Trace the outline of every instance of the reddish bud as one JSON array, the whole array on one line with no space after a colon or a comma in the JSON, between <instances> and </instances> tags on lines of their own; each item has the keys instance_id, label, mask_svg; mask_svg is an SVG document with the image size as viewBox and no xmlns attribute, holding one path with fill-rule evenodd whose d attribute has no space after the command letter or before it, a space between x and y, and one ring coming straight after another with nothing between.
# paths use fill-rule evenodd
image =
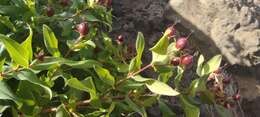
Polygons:
<instances>
[{"instance_id":1,"label":"reddish bud","mask_svg":"<svg viewBox=\"0 0 260 117\"><path fill-rule=\"evenodd\" d=\"M68 6L70 1L71 0L61 0L61 2L60 2L62 6Z\"/></svg>"},{"instance_id":2,"label":"reddish bud","mask_svg":"<svg viewBox=\"0 0 260 117\"><path fill-rule=\"evenodd\" d=\"M80 34L81 36L85 36L88 32L88 26L87 22L83 22L79 24L78 24L76 28L77 28L77 30Z\"/></svg>"},{"instance_id":3,"label":"reddish bud","mask_svg":"<svg viewBox=\"0 0 260 117\"><path fill-rule=\"evenodd\" d=\"M120 45L124 42L124 37L121 35L120 34L117 38L116 42Z\"/></svg>"},{"instance_id":4,"label":"reddish bud","mask_svg":"<svg viewBox=\"0 0 260 117\"><path fill-rule=\"evenodd\" d=\"M238 101L238 99L239 101L241 97L240 94L236 94L232 96L234 100Z\"/></svg>"},{"instance_id":5,"label":"reddish bud","mask_svg":"<svg viewBox=\"0 0 260 117\"><path fill-rule=\"evenodd\" d=\"M213 71L213 73L218 74L219 74L223 71L219 68L217 70Z\"/></svg>"},{"instance_id":6,"label":"reddish bud","mask_svg":"<svg viewBox=\"0 0 260 117\"><path fill-rule=\"evenodd\" d=\"M167 28L165 32L165 36L166 35L169 37L173 37L176 33L176 29L172 26L171 26Z\"/></svg>"},{"instance_id":7,"label":"reddish bud","mask_svg":"<svg viewBox=\"0 0 260 117\"><path fill-rule=\"evenodd\" d=\"M54 14L55 13L53 8L49 6L50 7L47 7L46 11L47 9L46 13L48 17L52 17Z\"/></svg>"},{"instance_id":8,"label":"reddish bud","mask_svg":"<svg viewBox=\"0 0 260 117\"><path fill-rule=\"evenodd\" d=\"M44 61L44 57L45 57L44 51L40 51L36 56L37 60L42 61Z\"/></svg>"},{"instance_id":9,"label":"reddish bud","mask_svg":"<svg viewBox=\"0 0 260 117\"><path fill-rule=\"evenodd\" d=\"M191 55L187 55L182 57L181 58L181 64L184 65L188 65L192 64L193 60L193 56Z\"/></svg>"},{"instance_id":10,"label":"reddish bud","mask_svg":"<svg viewBox=\"0 0 260 117\"><path fill-rule=\"evenodd\" d=\"M179 65L181 60L180 59L179 57L176 57L172 59L171 62L172 65L177 66Z\"/></svg>"},{"instance_id":11,"label":"reddish bud","mask_svg":"<svg viewBox=\"0 0 260 117\"><path fill-rule=\"evenodd\" d=\"M178 39L176 43L176 46L175 47L180 50L184 49L187 45L188 41L187 38L183 37L182 37Z\"/></svg>"}]
</instances>

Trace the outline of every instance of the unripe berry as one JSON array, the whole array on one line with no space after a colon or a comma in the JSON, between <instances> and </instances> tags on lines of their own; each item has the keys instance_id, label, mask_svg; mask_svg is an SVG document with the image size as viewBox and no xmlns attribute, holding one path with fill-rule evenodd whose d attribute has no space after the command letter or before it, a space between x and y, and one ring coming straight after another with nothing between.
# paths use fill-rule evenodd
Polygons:
<instances>
[{"instance_id":1,"label":"unripe berry","mask_svg":"<svg viewBox=\"0 0 260 117\"><path fill-rule=\"evenodd\" d=\"M176 29L172 26L171 26L167 28L165 32L165 36L166 35L169 37L173 37L176 33Z\"/></svg>"},{"instance_id":2,"label":"unripe berry","mask_svg":"<svg viewBox=\"0 0 260 117\"><path fill-rule=\"evenodd\" d=\"M79 24L78 24L76 28L77 28L77 31L81 34L79 35L84 36L88 33L89 29L88 31L88 26L87 22L83 22Z\"/></svg>"},{"instance_id":3,"label":"unripe berry","mask_svg":"<svg viewBox=\"0 0 260 117\"><path fill-rule=\"evenodd\" d=\"M68 6L70 1L71 0L61 0L61 2L60 2L62 6Z\"/></svg>"},{"instance_id":4,"label":"unripe berry","mask_svg":"<svg viewBox=\"0 0 260 117\"><path fill-rule=\"evenodd\" d=\"M172 59L171 62L172 65L177 66L179 65L181 60L180 59L179 57L176 57Z\"/></svg>"},{"instance_id":5,"label":"unripe berry","mask_svg":"<svg viewBox=\"0 0 260 117\"><path fill-rule=\"evenodd\" d=\"M181 58L181 64L184 65L188 65L192 64L193 60L193 56L191 55L187 55L182 57Z\"/></svg>"},{"instance_id":6,"label":"unripe berry","mask_svg":"<svg viewBox=\"0 0 260 117\"><path fill-rule=\"evenodd\" d=\"M124 37L121 35L120 34L117 38L116 42L120 45L124 42Z\"/></svg>"},{"instance_id":7,"label":"unripe berry","mask_svg":"<svg viewBox=\"0 0 260 117\"><path fill-rule=\"evenodd\" d=\"M178 39L176 43L176 46L175 47L180 50L184 49L187 45L188 41L186 37L182 37Z\"/></svg>"},{"instance_id":8,"label":"unripe berry","mask_svg":"<svg viewBox=\"0 0 260 117\"><path fill-rule=\"evenodd\" d=\"M238 99L239 101L241 97L240 94L236 94L232 96L234 100L238 101Z\"/></svg>"},{"instance_id":9,"label":"unripe berry","mask_svg":"<svg viewBox=\"0 0 260 117\"><path fill-rule=\"evenodd\" d=\"M44 61L44 57L45 57L44 51L40 51L36 56L37 60L42 61Z\"/></svg>"},{"instance_id":10,"label":"unripe berry","mask_svg":"<svg viewBox=\"0 0 260 117\"><path fill-rule=\"evenodd\" d=\"M46 10L46 13L48 17L52 17L54 14L55 13L53 8L49 6L48 6Z\"/></svg>"}]
</instances>

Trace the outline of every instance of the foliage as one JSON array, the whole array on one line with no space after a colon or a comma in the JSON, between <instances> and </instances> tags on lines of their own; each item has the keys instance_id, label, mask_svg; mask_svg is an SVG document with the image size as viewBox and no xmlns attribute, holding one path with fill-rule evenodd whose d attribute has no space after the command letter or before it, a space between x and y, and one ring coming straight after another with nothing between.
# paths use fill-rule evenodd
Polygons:
<instances>
[{"instance_id":1,"label":"foliage","mask_svg":"<svg viewBox=\"0 0 260 117\"><path fill-rule=\"evenodd\" d=\"M142 58L145 45L145 38L140 31L137 36L135 56L130 59L127 57L132 51L124 44L118 44L108 36L108 32L112 30L112 15L109 0L104 0L97 2L94 0L80 0L66 1L70 4L54 0L0 0L0 79L0 110L7 116L50 116L63 117L78 116L82 117L109 116L128 116L139 114L144 117L147 117L146 108L158 103L163 116L175 116L174 111L168 106L167 101L163 96L176 96L180 101L187 117L192 117L199 116L200 110L199 106L205 102L203 98L199 98L199 102L194 102L198 92L206 94L206 99L210 99L210 104L215 105L214 96L206 87L207 77L220 66L221 56L217 55L207 62L204 62L204 57L200 55L197 67L197 75L188 88L182 87L181 83L184 72L189 65L182 64L178 65L170 64L173 58L185 56L190 53L175 48L176 40L165 33L151 49L153 59L149 65L143 65ZM149 68L153 68L154 72L158 74L159 78L144 78L140 73ZM86 27L87 34L78 34L81 32L77 28L81 22L87 22ZM174 84L169 83L174 80Z\"/></svg>"}]
</instances>

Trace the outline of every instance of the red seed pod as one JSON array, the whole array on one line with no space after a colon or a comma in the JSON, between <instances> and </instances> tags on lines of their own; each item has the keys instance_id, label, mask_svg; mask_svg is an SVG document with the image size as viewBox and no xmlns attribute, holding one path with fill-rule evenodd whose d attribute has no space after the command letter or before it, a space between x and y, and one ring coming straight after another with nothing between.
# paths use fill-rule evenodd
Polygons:
<instances>
[{"instance_id":1,"label":"red seed pod","mask_svg":"<svg viewBox=\"0 0 260 117\"><path fill-rule=\"evenodd\" d=\"M124 37L121 35L120 34L117 38L116 42L120 45L123 44L124 40Z\"/></svg>"},{"instance_id":2,"label":"red seed pod","mask_svg":"<svg viewBox=\"0 0 260 117\"><path fill-rule=\"evenodd\" d=\"M182 37L178 39L176 43L176 46L175 47L180 50L184 49L187 45L188 43L188 41L186 37Z\"/></svg>"},{"instance_id":3,"label":"red seed pod","mask_svg":"<svg viewBox=\"0 0 260 117\"><path fill-rule=\"evenodd\" d=\"M167 37L172 37L176 35L176 29L172 26L171 26L167 28L165 32L165 35L169 36Z\"/></svg>"},{"instance_id":4,"label":"red seed pod","mask_svg":"<svg viewBox=\"0 0 260 117\"><path fill-rule=\"evenodd\" d=\"M241 99L241 95L240 94L236 94L232 96L233 99L237 101Z\"/></svg>"},{"instance_id":5,"label":"red seed pod","mask_svg":"<svg viewBox=\"0 0 260 117\"><path fill-rule=\"evenodd\" d=\"M179 57L176 57L172 59L171 62L172 65L177 66L179 65L181 60L180 59Z\"/></svg>"},{"instance_id":6,"label":"red seed pod","mask_svg":"<svg viewBox=\"0 0 260 117\"><path fill-rule=\"evenodd\" d=\"M60 2L62 6L68 6L70 1L71 0L61 0Z\"/></svg>"},{"instance_id":7,"label":"red seed pod","mask_svg":"<svg viewBox=\"0 0 260 117\"><path fill-rule=\"evenodd\" d=\"M77 28L77 31L81 34L79 35L84 36L88 33L89 29L88 31L88 26L87 22L83 22L79 24L78 24L76 28Z\"/></svg>"},{"instance_id":8,"label":"red seed pod","mask_svg":"<svg viewBox=\"0 0 260 117\"><path fill-rule=\"evenodd\" d=\"M182 57L181 58L181 64L184 65L188 65L192 64L193 60L193 56L191 55L187 55Z\"/></svg>"},{"instance_id":9,"label":"red seed pod","mask_svg":"<svg viewBox=\"0 0 260 117\"><path fill-rule=\"evenodd\" d=\"M48 6L46 10L46 13L48 17L52 17L55 13L54 9L52 7Z\"/></svg>"}]
</instances>

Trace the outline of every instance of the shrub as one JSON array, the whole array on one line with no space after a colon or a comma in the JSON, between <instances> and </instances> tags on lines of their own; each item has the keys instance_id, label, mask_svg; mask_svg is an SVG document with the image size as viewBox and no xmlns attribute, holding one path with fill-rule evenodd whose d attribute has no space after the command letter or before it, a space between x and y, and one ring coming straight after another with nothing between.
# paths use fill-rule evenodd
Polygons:
<instances>
[{"instance_id":1,"label":"shrub","mask_svg":"<svg viewBox=\"0 0 260 117\"><path fill-rule=\"evenodd\" d=\"M59 117L72 116L130 116L137 113L144 117L147 116L145 109L157 103L163 116L175 116L174 112L168 106L167 101L163 96L176 96L179 100L187 117L192 117L199 116L200 111L199 107L201 104L220 105L232 104L225 100L223 102L216 100L220 98L227 98L223 89L222 80L227 84L224 74L212 72L220 68L221 56L217 55L205 63L202 55L199 57L197 65L197 75L188 88L182 87L181 83L184 71L188 67L195 63L192 53L187 53L187 44L188 37L180 38L183 40L176 45L175 30L173 26L167 29L163 35L159 40L150 50L152 53L153 58L149 65L143 65L142 58L145 45L144 37L142 33L138 33L134 52L124 41L123 36L118 36L118 40L112 40L107 33L112 30L111 23L112 25L111 0L101 0L97 2L94 0L72 0L74 1L64 0L59 1L51 0L0 0L0 40L1 44L0 75L0 111L6 116L55 116ZM141 73L150 68L160 76L157 78L144 78ZM210 82L216 83L218 80L217 85L211 85ZM235 100L241 98L236 94ZM171 81L175 82L172 84L168 83ZM222 106L217 107L223 110Z\"/></svg>"}]
</instances>

